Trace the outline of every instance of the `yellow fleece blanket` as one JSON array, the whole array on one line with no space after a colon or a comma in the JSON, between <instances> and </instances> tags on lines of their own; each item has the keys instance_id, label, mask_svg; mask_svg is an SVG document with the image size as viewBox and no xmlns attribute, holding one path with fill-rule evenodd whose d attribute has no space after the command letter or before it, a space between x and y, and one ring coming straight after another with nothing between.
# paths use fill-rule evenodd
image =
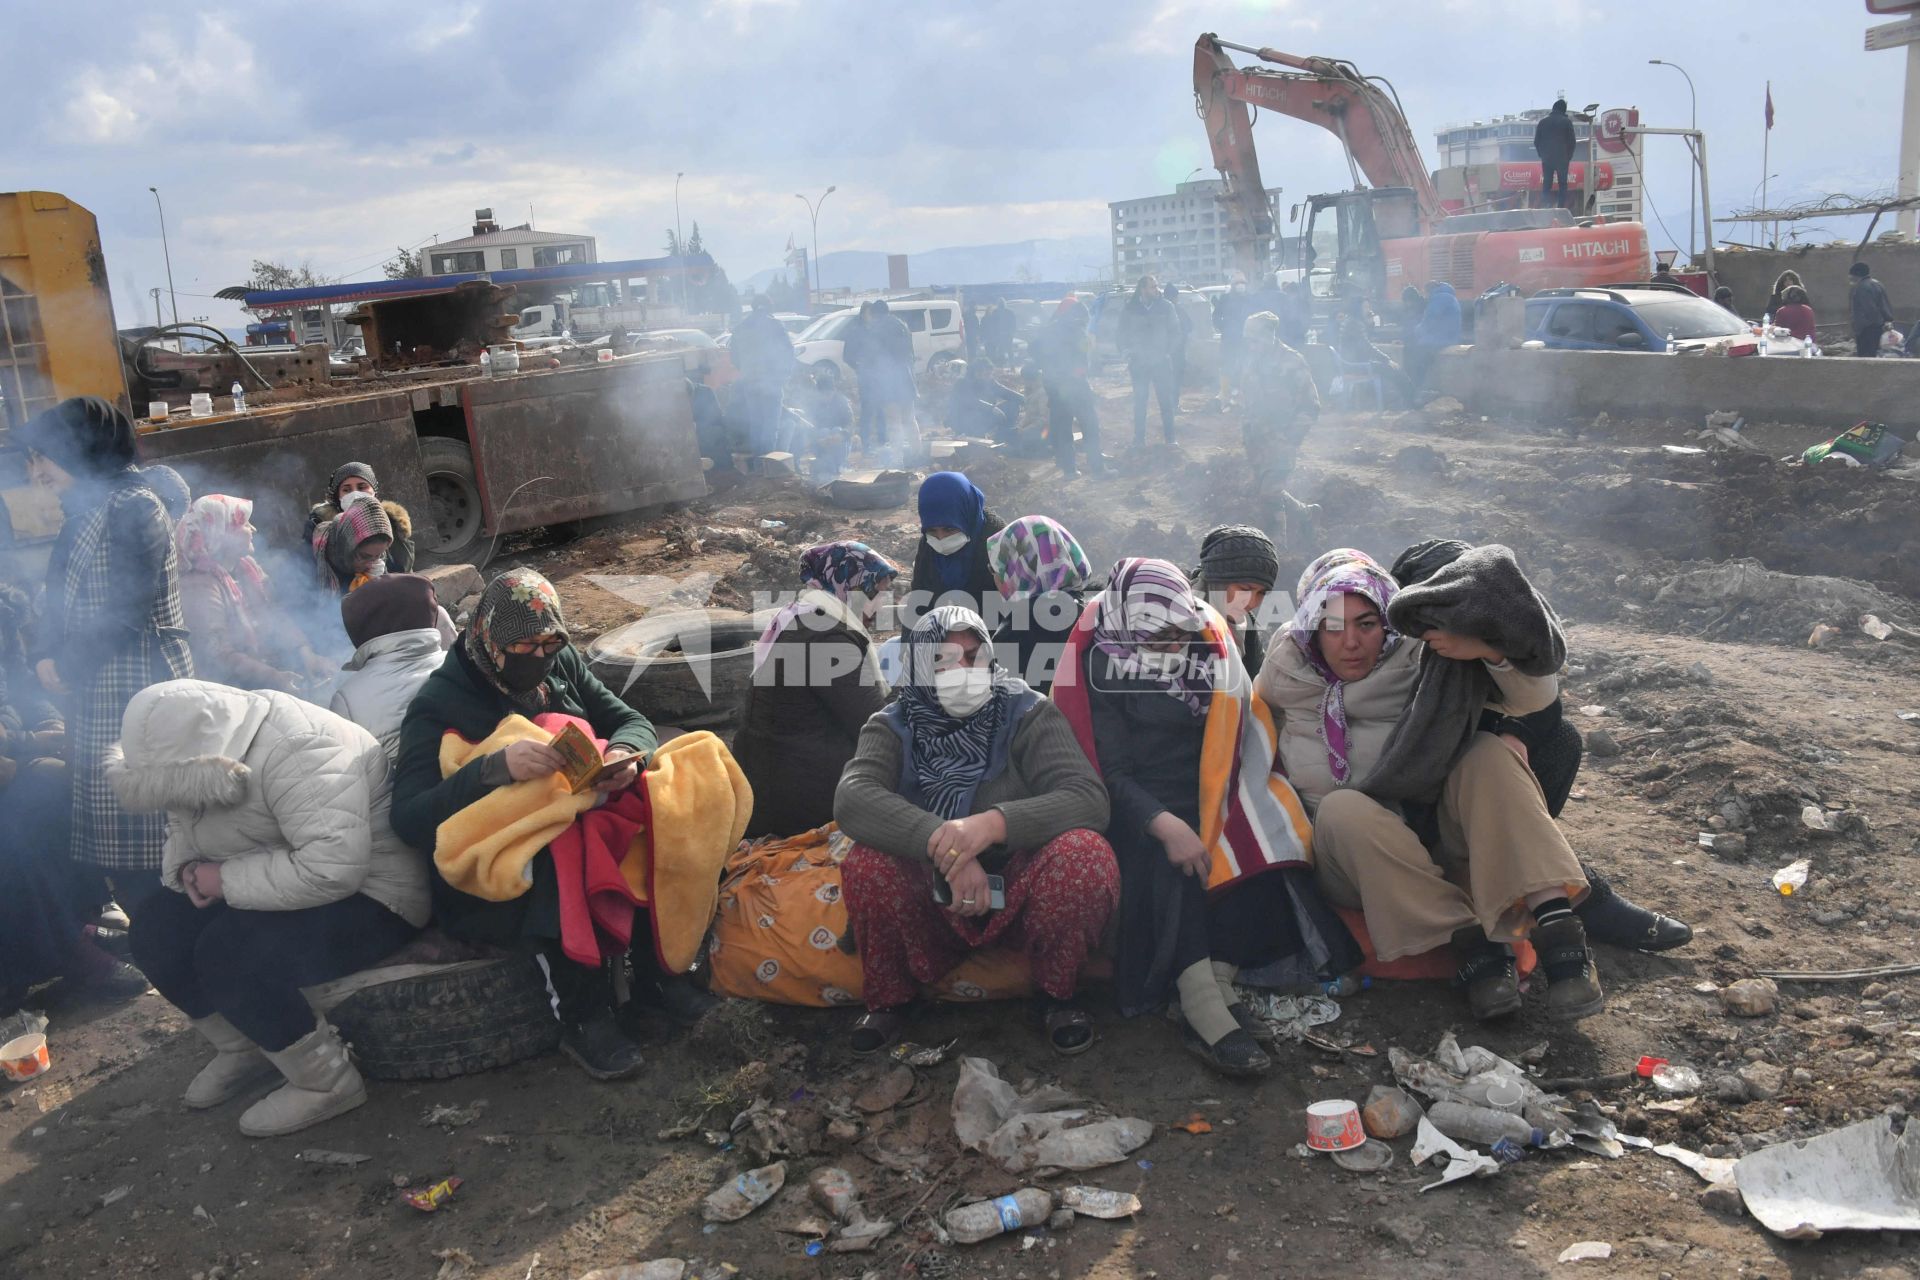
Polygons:
<instances>
[{"instance_id":1,"label":"yellow fleece blanket","mask_svg":"<svg viewBox=\"0 0 1920 1280\"><path fill-rule=\"evenodd\" d=\"M690 968L715 910L721 871L743 835L752 811L752 791L723 741L705 731L679 735L657 749L641 781L646 788L652 820L635 837L620 865L621 875L640 900L651 907L658 958L673 973ZM594 804L595 794L572 795L562 774L500 786L444 821L437 830L434 861L442 876L455 889L487 900L506 901L524 894L532 883L531 861ZM481 742L470 742L454 733L443 735L440 752L441 775L446 778L471 761L523 740L550 743L555 735L522 716L512 714Z\"/></svg>"}]
</instances>

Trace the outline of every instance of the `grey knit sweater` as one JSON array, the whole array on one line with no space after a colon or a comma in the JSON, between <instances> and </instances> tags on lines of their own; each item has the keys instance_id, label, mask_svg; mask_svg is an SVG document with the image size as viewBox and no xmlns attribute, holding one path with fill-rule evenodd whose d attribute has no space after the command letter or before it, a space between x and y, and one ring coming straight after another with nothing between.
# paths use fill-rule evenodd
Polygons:
<instances>
[{"instance_id":1,"label":"grey knit sweater","mask_svg":"<svg viewBox=\"0 0 1920 1280\"><path fill-rule=\"evenodd\" d=\"M982 783L973 802L974 815L998 808L1006 820L1008 841L985 852L980 861L990 867L1004 861L1011 851L1035 850L1071 829L1105 830L1110 815L1107 792L1059 709L1044 700L1033 707L1013 735L1009 763L998 775ZM834 815L841 829L856 842L898 857L928 859L927 844L944 820L899 795L899 777L903 759L901 741L880 713L869 720L862 730L855 755L842 774L835 794Z\"/></svg>"}]
</instances>

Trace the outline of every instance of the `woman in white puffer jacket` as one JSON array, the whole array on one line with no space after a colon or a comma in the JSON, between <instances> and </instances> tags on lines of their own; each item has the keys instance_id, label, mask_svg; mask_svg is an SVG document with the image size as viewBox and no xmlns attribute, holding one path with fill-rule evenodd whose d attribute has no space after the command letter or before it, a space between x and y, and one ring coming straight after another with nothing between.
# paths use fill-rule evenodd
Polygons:
<instances>
[{"instance_id":1,"label":"woman in white puffer jacket","mask_svg":"<svg viewBox=\"0 0 1920 1280\"><path fill-rule=\"evenodd\" d=\"M241 1115L240 1131L255 1138L293 1132L362 1104L366 1087L333 1029L315 1017L299 990L373 965L409 941L431 912L424 860L391 832L387 755L369 732L326 710L278 692L250 692L202 681L176 680L147 687L131 700L107 767L115 792L128 810L168 812L160 887L135 914L130 947L156 989L189 1016L218 1053L186 1090L189 1107L208 1108L236 1096L277 1068L287 1083Z\"/></svg>"}]
</instances>

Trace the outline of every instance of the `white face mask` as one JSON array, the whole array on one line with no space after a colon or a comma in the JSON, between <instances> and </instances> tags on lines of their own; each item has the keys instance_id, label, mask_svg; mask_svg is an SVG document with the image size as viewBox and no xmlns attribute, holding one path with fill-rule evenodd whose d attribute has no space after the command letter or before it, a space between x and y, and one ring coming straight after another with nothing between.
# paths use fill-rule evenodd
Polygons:
<instances>
[{"instance_id":1,"label":"white face mask","mask_svg":"<svg viewBox=\"0 0 1920 1280\"><path fill-rule=\"evenodd\" d=\"M373 492L364 490L357 490L345 494L340 501L340 506L343 511L350 509L356 504L374 501L376 496Z\"/></svg>"},{"instance_id":2,"label":"white face mask","mask_svg":"<svg viewBox=\"0 0 1920 1280\"><path fill-rule=\"evenodd\" d=\"M927 536L925 541L937 554L950 556L957 553L969 543L969 536L962 531L941 537Z\"/></svg>"},{"instance_id":3,"label":"white face mask","mask_svg":"<svg viewBox=\"0 0 1920 1280\"><path fill-rule=\"evenodd\" d=\"M934 684L937 698L947 714L957 719L965 719L979 711L991 697L994 682L992 670L983 666L951 669L934 673Z\"/></svg>"}]
</instances>

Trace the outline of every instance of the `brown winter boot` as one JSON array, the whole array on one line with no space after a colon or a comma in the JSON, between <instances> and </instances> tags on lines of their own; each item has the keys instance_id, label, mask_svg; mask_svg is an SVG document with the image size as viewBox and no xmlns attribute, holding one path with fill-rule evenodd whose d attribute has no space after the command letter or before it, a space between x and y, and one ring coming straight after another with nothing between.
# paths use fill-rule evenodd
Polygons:
<instances>
[{"instance_id":1,"label":"brown winter boot","mask_svg":"<svg viewBox=\"0 0 1920 1280\"><path fill-rule=\"evenodd\" d=\"M1520 1010L1522 1004L1516 967L1512 955L1506 947L1493 944L1478 925L1458 929L1452 936L1452 945L1459 963L1454 982L1465 990L1473 1016L1481 1022L1513 1015Z\"/></svg>"},{"instance_id":2,"label":"brown winter boot","mask_svg":"<svg viewBox=\"0 0 1920 1280\"><path fill-rule=\"evenodd\" d=\"M1582 921L1576 916L1568 916L1535 928L1531 940L1549 984L1548 1009L1550 1016L1565 1019L1580 1019L1599 1013L1604 1007L1604 995Z\"/></svg>"}]
</instances>

